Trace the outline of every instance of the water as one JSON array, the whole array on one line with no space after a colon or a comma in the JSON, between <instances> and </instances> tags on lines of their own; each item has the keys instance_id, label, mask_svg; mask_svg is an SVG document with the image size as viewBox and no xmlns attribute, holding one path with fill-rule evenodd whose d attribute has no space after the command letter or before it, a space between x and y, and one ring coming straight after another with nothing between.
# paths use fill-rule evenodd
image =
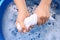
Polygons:
<instances>
[{"instance_id":1,"label":"water","mask_svg":"<svg viewBox=\"0 0 60 40\"><path fill-rule=\"evenodd\" d=\"M51 11L52 15L51 13L52 17L56 20L52 21L54 20L50 20L43 25L37 26L39 25L35 25L33 29L32 29L28 32L24 33L18 32L17 28L16 30L16 25L15 24L18 13L18 11L16 5L15 6L14 2L11 2L7 7L6 12L5 10L5 14L3 20L3 29L2 27L3 33L5 40L60 40L60 26L59 28L60 24L59 21L60 23L59 17L60 19L60 15L56 14L56 12L54 12L54 9L51 9ZM29 2L31 2L31 1L27 1L25 2L29 3L30 4L28 4L27 5L28 9L30 13L30 15L31 15L39 3L39 1L35 3L34 2L33 0L32 2L31 5Z\"/></svg>"}]
</instances>

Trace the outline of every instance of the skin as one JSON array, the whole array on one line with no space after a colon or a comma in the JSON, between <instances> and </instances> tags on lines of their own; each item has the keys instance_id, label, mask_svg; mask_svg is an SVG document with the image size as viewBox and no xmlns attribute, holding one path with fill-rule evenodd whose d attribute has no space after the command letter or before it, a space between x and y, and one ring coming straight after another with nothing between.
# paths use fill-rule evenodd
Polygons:
<instances>
[{"instance_id":1,"label":"skin","mask_svg":"<svg viewBox=\"0 0 60 40\"><path fill-rule=\"evenodd\" d=\"M50 5L52 0L41 0L40 4L39 5L34 12L35 13L38 15L38 20L37 24L40 25L46 23L46 22L50 16ZM27 17L29 17L29 13L27 9L27 7L25 1L26 0L14 0L15 3L18 9L18 16L16 22L16 24L19 22L22 28L22 30L20 30L18 29L19 32L22 32L20 31L24 32L28 31L34 26L30 25L32 26L27 30L24 24L24 19Z\"/></svg>"},{"instance_id":2,"label":"skin","mask_svg":"<svg viewBox=\"0 0 60 40\"><path fill-rule=\"evenodd\" d=\"M46 23L46 22L50 16L50 5L52 0L41 0L41 1L39 5L34 12L35 13L38 15L38 22L37 23L38 25Z\"/></svg>"},{"instance_id":3,"label":"skin","mask_svg":"<svg viewBox=\"0 0 60 40\"><path fill-rule=\"evenodd\" d=\"M25 0L14 0L15 3L18 9L18 14L16 22L16 24L19 22L22 28L22 30L20 30L18 28L19 33L21 31L23 32L26 32L26 28L24 24L24 19L29 16L29 15L26 5Z\"/></svg>"}]
</instances>

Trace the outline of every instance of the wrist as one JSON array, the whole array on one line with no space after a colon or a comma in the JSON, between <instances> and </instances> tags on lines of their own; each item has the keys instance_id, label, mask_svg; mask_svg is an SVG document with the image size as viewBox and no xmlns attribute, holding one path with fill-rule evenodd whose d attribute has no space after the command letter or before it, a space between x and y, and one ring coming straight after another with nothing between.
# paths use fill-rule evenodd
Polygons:
<instances>
[{"instance_id":1,"label":"wrist","mask_svg":"<svg viewBox=\"0 0 60 40\"><path fill-rule=\"evenodd\" d=\"M41 0L42 3L47 4L51 4L52 0Z\"/></svg>"}]
</instances>

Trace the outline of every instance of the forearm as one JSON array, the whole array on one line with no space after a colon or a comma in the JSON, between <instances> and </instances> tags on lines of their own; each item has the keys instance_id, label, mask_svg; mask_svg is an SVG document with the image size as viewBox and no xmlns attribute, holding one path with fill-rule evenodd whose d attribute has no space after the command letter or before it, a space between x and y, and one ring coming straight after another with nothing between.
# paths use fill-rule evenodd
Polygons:
<instances>
[{"instance_id":1,"label":"forearm","mask_svg":"<svg viewBox=\"0 0 60 40\"><path fill-rule=\"evenodd\" d=\"M41 1L38 7L35 9L38 9L33 12L36 13L42 13L39 11L45 11L45 12L49 10L50 9L50 5L52 1L53 0L41 0Z\"/></svg>"},{"instance_id":2,"label":"forearm","mask_svg":"<svg viewBox=\"0 0 60 40\"><path fill-rule=\"evenodd\" d=\"M25 9L27 9L26 5L25 0L14 0L15 3L18 9L18 11L26 13L24 12L28 11Z\"/></svg>"},{"instance_id":3,"label":"forearm","mask_svg":"<svg viewBox=\"0 0 60 40\"><path fill-rule=\"evenodd\" d=\"M50 3L51 5L52 0L41 0L41 4L40 2L39 7L41 7L45 9L45 10L50 8Z\"/></svg>"}]
</instances>

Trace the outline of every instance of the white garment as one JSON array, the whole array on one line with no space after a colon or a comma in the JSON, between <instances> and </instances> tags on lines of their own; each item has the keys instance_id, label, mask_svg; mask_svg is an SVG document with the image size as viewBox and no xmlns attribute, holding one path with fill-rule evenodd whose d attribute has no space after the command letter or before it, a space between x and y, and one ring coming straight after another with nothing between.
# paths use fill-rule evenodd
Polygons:
<instances>
[{"instance_id":1,"label":"white garment","mask_svg":"<svg viewBox=\"0 0 60 40\"><path fill-rule=\"evenodd\" d=\"M26 18L24 21L24 23L27 29L32 25L38 24L37 23L37 15L36 14L32 14L31 16Z\"/></svg>"}]
</instances>

